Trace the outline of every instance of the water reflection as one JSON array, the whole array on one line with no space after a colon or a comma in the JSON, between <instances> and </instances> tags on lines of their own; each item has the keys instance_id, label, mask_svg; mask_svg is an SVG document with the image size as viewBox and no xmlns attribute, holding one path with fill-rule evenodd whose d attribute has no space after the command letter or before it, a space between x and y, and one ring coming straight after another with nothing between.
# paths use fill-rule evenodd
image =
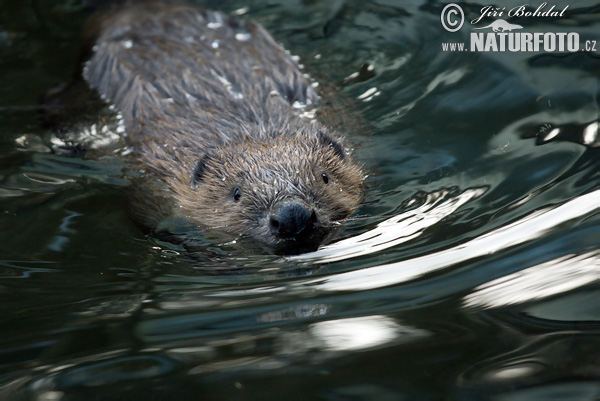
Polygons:
<instances>
[{"instance_id":1,"label":"water reflection","mask_svg":"<svg viewBox=\"0 0 600 401\"><path fill-rule=\"evenodd\" d=\"M239 334L199 343L195 341L186 346L171 348L164 351L173 358L180 360L200 360L204 362L192 368L189 374L201 374L230 369L274 370L289 366L292 361L295 365L299 360L322 361L337 357L342 353L358 351L413 342L430 336L428 331L403 324L392 318L382 315L346 318L311 323L308 327L264 330L255 334ZM294 360L287 359L292 355L296 356ZM225 354L230 358L222 359Z\"/></svg>"},{"instance_id":2,"label":"water reflection","mask_svg":"<svg viewBox=\"0 0 600 401\"><path fill-rule=\"evenodd\" d=\"M457 384L462 387L486 389L487 393L496 393L496 400L543 400L558 399L556 395L561 394L560 399L569 400L596 400L600 386L592 383L586 375L579 373L594 370L597 363L594 357L585 352L599 346L598 337L571 330L567 326L562 333L557 326L547 326L547 332L525 336L519 343L515 343L516 338L505 332L506 343L497 354L484 358L458 376ZM587 356L576 359L571 358L573 354ZM555 377L562 377L561 381L556 381Z\"/></svg>"},{"instance_id":3,"label":"water reflection","mask_svg":"<svg viewBox=\"0 0 600 401\"><path fill-rule=\"evenodd\" d=\"M67 158L49 153L66 142L36 127L34 107L27 105L73 64L51 50L68 46L35 25L29 33L11 21L2 25L4 104L0 109L4 129L0 197L5 224L4 259L0 264L4 326L0 349L3 370L0 399L14 400L101 399L271 399L275 393L291 399L474 399L519 400L563 398L589 400L598 399L598 281L600 252L597 245L600 198L598 187L598 57L594 54L559 55L443 53L439 42L458 38L440 35L440 6L431 2L310 2L258 3L249 10L245 4L229 5L261 22L291 49L314 61L314 70L326 73L321 85L339 82L374 132L350 137L358 156L374 167L365 218L351 222L349 230L362 233L311 253L284 259L238 244L217 244L198 234L203 270L184 258L186 250L181 245L148 242L126 216L125 199L105 193L109 187L120 193L127 185L120 127L91 124L67 133L72 141L110 147L108 158L92 151L84 158ZM574 8L570 18L527 20L527 28L551 31L568 27L593 40L597 34L596 4L588 1L590 9ZM16 12L27 25L37 19ZM477 12L477 4L464 5L466 12ZM412 193L418 194L412 202L402 203Z\"/></svg>"},{"instance_id":4,"label":"water reflection","mask_svg":"<svg viewBox=\"0 0 600 401\"><path fill-rule=\"evenodd\" d=\"M83 216L82 214L72 211L65 209L67 216L63 220L58 229L59 234L55 235L51 241L48 245L48 248L56 252L60 252L64 250L69 242L69 238L68 234L73 236L78 231L70 227L73 223L73 219Z\"/></svg>"},{"instance_id":5,"label":"water reflection","mask_svg":"<svg viewBox=\"0 0 600 401\"><path fill-rule=\"evenodd\" d=\"M316 340L321 342L320 349L331 351L353 351L367 349L390 344L399 341L405 342L427 336L427 331L408 326L399 325L395 320L385 316L375 315L369 316L326 321L316 323L309 326L309 330Z\"/></svg>"},{"instance_id":6,"label":"water reflection","mask_svg":"<svg viewBox=\"0 0 600 401\"><path fill-rule=\"evenodd\" d=\"M227 372L245 375L276 374L283 369L297 369L301 366L309 372L319 364L345 354L419 341L431 335L428 331L404 324L393 318L383 315L344 318L317 322L304 326L265 330L214 337L172 340L167 342L158 342L155 347L142 349L130 356L127 349L119 349L79 358L63 359L61 364L38 366L4 388L21 387L27 381L26 389L42 397L61 396L66 390L82 387L105 389L116 383L131 382L165 376L179 369L185 369L187 375L196 376Z\"/></svg>"},{"instance_id":7,"label":"water reflection","mask_svg":"<svg viewBox=\"0 0 600 401\"><path fill-rule=\"evenodd\" d=\"M173 360L160 355L142 354L142 355L119 357L99 361L92 358L77 361L77 365L68 364L54 367L42 367L38 370L46 372L29 384L29 389L37 393L48 394L45 392L60 389L64 389L79 386L100 386L123 381L144 379L162 376L172 371L176 365Z\"/></svg>"},{"instance_id":8,"label":"water reflection","mask_svg":"<svg viewBox=\"0 0 600 401\"><path fill-rule=\"evenodd\" d=\"M458 246L442 251L399 262L375 266L360 270L352 271L305 282L301 285L309 284L323 291L361 291L399 284L448 267L459 263L495 253L516 245L538 238L556 229L563 224L595 212L600 208L600 189L567 202L561 205L536 212L513 223L500 228Z\"/></svg>"},{"instance_id":9,"label":"water reflection","mask_svg":"<svg viewBox=\"0 0 600 401\"><path fill-rule=\"evenodd\" d=\"M31 267L34 265L52 265L56 266L56 262L50 261L26 261L4 260L0 260L0 279L23 278L28 278L35 273L46 273L59 272L59 269L55 269L39 267Z\"/></svg>"},{"instance_id":10,"label":"water reflection","mask_svg":"<svg viewBox=\"0 0 600 401\"><path fill-rule=\"evenodd\" d=\"M583 144L596 147L600 146L599 124L598 121L595 121L586 126L583 131Z\"/></svg>"},{"instance_id":11,"label":"water reflection","mask_svg":"<svg viewBox=\"0 0 600 401\"><path fill-rule=\"evenodd\" d=\"M580 255L566 255L489 282L475 288L474 292L464 298L464 306L469 307L477 307L490 308L522 303L545 298L600 281L600 251L596 251Z\"/></svg>"},{"instance_id":12,"label":"water reflection","mask_svg":"<svg viewBox=\"0 0 600 401\"><path fill-rule=\"evenodd\" d=\"M414 239L418 237L427 229L451 214L464 204L483 195L487 190L483 188L474 188L455 195L450 190L446 189L428 194L422 205L388 219L378 224L375 229L370 230L360 235L349 238L321 248L317 251L287 258L293 261L311 261L321 263L334 262L382 251ZM416 201L412 200L406 207L410 207Z\"/></svg>"}]
</instances>

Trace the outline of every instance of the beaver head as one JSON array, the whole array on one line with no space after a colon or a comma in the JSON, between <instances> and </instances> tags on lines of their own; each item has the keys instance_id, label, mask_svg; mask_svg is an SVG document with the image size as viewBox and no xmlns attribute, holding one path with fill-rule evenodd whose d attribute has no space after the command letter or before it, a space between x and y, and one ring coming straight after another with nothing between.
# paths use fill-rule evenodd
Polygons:
<instances>
[{"instance_id":1,"label":"beaver head","mask_svg":"<svg viewBox=\"0 0 600 401\"><path fill-rule=\"evenodd\" d=\"M279 136L258 140L251 138L235 143L229 143L213 148L190 168L191 179L189 186L180 185L175 188L177 201L187 218L202 226L235 234L248 235L275 247L284 253L299 252L313 250L326 239L336 225L356 209L362 197L361 185L362 179L360 168L352 162L340 143L329 135L320 131L316 133Z\"/></svg>"}]
</instances>

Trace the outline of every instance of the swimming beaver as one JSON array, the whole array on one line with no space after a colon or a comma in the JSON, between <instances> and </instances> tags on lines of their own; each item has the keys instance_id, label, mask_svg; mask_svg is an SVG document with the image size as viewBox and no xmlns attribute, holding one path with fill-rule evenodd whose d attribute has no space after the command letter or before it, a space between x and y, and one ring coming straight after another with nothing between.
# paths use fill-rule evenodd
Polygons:
<instances>
[{"instance_id":1,"label":"swimming beaver","mask_svg":"<svg viewBox=\"0 0 600 401\"><path fill-rule=\"evenodd\" d=\"M327 238L333 227L357 208L362 196L360 167L353 163L338 136L313 119L300 116L296 109L318 103L318 96L293 59L261 26L253 23L241 24L220 13L178 5L145 4L127 8L105 15L97 23L98 34L92 54L84 69L84 78L106 100L115 105L122 115L128 138L140 163L151 177L152 186L169 190L165 196L171 200L170 212L188 219L201 227L248 235L288 252L313 250ZM156 213L146 198L137 214Z\"/></svg>"}]
</instances>

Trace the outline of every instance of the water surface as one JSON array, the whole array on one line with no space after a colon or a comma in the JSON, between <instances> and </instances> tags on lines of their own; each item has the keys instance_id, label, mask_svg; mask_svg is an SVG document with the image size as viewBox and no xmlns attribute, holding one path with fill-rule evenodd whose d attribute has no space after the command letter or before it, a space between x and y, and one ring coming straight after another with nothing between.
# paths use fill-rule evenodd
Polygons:
<instances>
[{"instance_id":1,"label":"water surface","mask_svg":"<svg viewBox=\"0 0 600 401\"><path fill-rule=\"evenodd\" d=\"M0 400L146 400L153 399L254 400L275 399L298 400L596 400L600 398L600 168L599 148L600 52L554 53L442 52L442 42L469 41L470 23L454 34L443 30L439 19L445 2L360 1L329 2L295 1L197 2L262 24L301 61L327 92L338 96L353 127L349 132L355 155L367 173L365 202L334 243L308 254L285 258L238 244L217 243L198 232L198 253L191 259L181 247L147 235L129 218L126 190L130 182L124 158L118 154L73 159L50 153L54 134L37 123L37 100L44 91L70 79L77 63L79 30L89 12L75 1L3 4L0 25L0 291L3 321L0 331ZM600 9L594 1L577 1L562 18L511 18L527 32L577 32L582 40L600 40ZM486 3L460 3L470 21ZM80 133L95 135L87 125ZM511 0L506 8L522 4Z\"/></svg>"}]
</instances>

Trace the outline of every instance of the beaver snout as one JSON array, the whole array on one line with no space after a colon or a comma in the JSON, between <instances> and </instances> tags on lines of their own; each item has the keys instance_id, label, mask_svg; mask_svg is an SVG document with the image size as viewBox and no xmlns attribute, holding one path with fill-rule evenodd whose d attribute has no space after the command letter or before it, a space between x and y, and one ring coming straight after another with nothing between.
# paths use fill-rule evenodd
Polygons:
<instances>
[{"instance_id":1,"label":"beaver snout","mask_svg":"<svg viewBox=\"0 0 600 401\"><path fill-rule=\"evenodd\" d=\"M288 240L293 239L297 239L300 237L308 237L313 233L317 223L317 217L315 211L297 202L284 204L279 210L272 214L269 221L271 234L280 239Z\"/></svg>"}]
</instances>

